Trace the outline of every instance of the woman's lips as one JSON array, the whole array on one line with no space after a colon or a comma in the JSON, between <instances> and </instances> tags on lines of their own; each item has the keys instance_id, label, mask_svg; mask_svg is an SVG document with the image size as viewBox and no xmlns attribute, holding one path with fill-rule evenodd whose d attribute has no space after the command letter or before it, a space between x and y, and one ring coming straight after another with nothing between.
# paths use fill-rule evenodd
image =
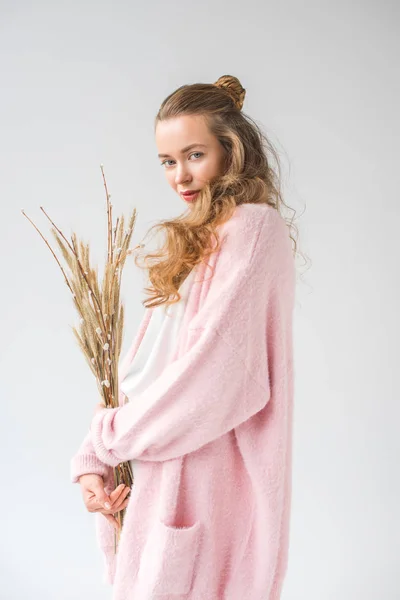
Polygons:
<instances>
[{"instance_id":1,"label":"woman's lips","mask_svg":"<svg viewBox=\"0 0 400 600\"><path fill-rule=\"evenodd\" d=\"M181 195L184 199L186 201L190 202L194 200L197 195L198 195L199 191L197 191L190 194L187 194L181 193Z\"/></svg>"}]
</instances>

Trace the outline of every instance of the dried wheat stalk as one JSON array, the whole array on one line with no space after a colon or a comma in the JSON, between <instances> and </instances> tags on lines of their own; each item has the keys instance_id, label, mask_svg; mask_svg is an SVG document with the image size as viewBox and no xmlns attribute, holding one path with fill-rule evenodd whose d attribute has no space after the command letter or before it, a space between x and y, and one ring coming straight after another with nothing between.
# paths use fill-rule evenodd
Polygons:
<instances>
[{"instance_id":1,"label":"dried wheat stalk","mask_svg":"<svg viewBox=\"0 0 400 600\"><path fill-rule=\"evenodd\" d=\"M41 206L40 208L52 225L51 230L68 269L68 275L47 240L22 209L22 214L30 221L48 246L64 276L65 282L71 292L75 306L80 317L80 328L71 327L80 348L96 380L99 392L106 407L117 407L119 402L118 365L123 336L124 318L124 307L120 299L121 281L123 270L127 256L142 245L140 244L133 249L129 247L136 219L136 208L132 211L126 232L124 230L125 220L123 215L117 219L113 230L111 196L108 192L103 166L101 165L104 186L106 191L107 213L107 258L105 264L103 282L99 281L97 268L90 265L90 245L83 243L73 232L69 241ZM113 468L115 487L122 483L132 488L133 482L133 474L129 462L124 462ZM115 552L119 541L125 513L125 509L116 514L120 528L115 534Z\"/></svg>"}]
</instances>

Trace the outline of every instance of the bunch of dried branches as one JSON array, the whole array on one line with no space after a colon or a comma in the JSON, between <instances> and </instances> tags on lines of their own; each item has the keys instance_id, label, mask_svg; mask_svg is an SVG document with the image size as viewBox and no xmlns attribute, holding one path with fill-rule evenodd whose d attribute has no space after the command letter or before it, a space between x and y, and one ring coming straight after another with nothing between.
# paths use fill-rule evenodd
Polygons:
<instances>
[{"instance_id":1,"label":"bunch of dried branches","mask_svg":"<svg viewBox=\"0 0 400 600\"><path fill-rule=\"evenodd\" d=\"M114 229L112 221L112 207L102 164L101 169L106 193L107 209L107 258L105 264L103 282L98 281L98 268L90 265L90 245L82 242L73 231L70 242L47 214L43 207L40 208L52 225L51 231L54 236L69 271L68 275L47 240L22 209L22 214L30 221L48 246L63 274L67 286L72 294L74 304L80 317L80 328L72 327L74 335L91 370L95 377L100 394L106 407L114 408L119 405L118 365L123 336L124 318L124 307L120 299L121 281L123 270L127 256L142 245L140 244L133 249L129 247L136 219L136 208L132 211L126 232L124 215L118 217ZM133 474L129 462L124 462L113 468L115 488L122 483L132 488ZM126 508L116 514L120 527L115 533L115 552L119 541Z\"/></svg>"}]
</instances>

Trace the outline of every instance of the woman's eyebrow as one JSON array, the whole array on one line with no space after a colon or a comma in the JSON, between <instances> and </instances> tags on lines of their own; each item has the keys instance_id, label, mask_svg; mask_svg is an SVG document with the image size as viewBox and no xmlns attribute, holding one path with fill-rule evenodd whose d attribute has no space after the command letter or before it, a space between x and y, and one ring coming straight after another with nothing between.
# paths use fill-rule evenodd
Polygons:
<instances>
[{"instance_id":1,"label":"woman's eyebrow","mask_svg":"<svg viewBox=\"0 0 400 600\"><path fill-rule=\"evenodd\" d=\"M188 146L187 146L180 151L181 153L182 154L183 154L188 151L194 147L202 146L203 147L207 147L205 144L195 143ZM165 154L158 154L158 157L161 158L167 157L171 155Z\"/></svg>"}]
</instances>

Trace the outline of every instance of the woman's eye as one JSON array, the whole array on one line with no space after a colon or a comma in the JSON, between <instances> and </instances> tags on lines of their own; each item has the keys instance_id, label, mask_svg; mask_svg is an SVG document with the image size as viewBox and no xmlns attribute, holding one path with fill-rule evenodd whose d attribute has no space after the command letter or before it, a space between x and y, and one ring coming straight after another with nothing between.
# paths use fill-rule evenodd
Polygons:
<instances>
[{"instance_id":1,"label":"woman's eye","mask_svg":"<svg viewBox=\"0 0 400 600\"><path fill-rule=\"evenodd\" d=\"M203 153L199 151L197 152L195 152L190 155L189 154L189 159L191 156L198 155L199 155L199 157L203 156L204 153ZM165 159L161 164L161 166L165 166L163 165L169 166L165 164L169 162L174 162L170 159Z\"/></svg>"}]
</instances>

